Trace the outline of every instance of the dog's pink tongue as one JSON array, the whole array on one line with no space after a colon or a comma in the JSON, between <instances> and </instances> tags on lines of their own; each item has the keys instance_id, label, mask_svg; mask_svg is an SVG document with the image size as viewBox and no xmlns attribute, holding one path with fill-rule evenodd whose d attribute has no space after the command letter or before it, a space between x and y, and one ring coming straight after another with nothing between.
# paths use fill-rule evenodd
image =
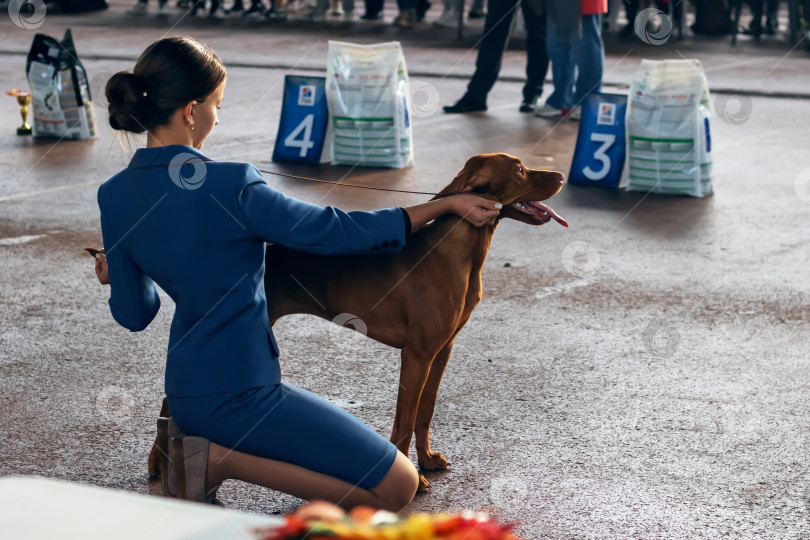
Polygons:
<instances>
[{"instance_id":1,"label":"dog's pink tongue","mask_svg":"<svg viewBox=\"0 0 810 540\"><path fill-rule=\"evenodd\" d=\"M550 207L542 203L537 201L533 201L532 204L542 209L548 213L552 218L560 224L565 227L569 227L569 226L565 219L558 214Z\"/></svg>"}]
</instances>

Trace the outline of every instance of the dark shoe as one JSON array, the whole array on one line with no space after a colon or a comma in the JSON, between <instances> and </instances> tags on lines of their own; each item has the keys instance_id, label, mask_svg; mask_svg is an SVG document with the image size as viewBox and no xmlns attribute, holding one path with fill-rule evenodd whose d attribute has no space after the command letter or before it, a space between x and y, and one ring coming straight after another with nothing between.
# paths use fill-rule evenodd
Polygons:
<instances>
[{"instance_id":1,"label":"dark shoe","mask_svg":"<svg viewBox=\"0 0 810 540\"><path fill-rule=\"evenodd\" d=\"M197 502L216 504L216 493L219 486L207 491L205 486L206 482L209 450L210 442L202 437L187 436L171 438L171 452L177 483L177 498Z\"/></svg>"},{"instance_id":2,"label":"dark shoe","mask_svg":"<svg viewBox=\"0 0 810 540\"><path fill-rule=\"evenodd\" d=\"M430 8L433 5L428 2L424 5L417 8L416 15L416 21L418 22L422 22L425 18L426 13Z\"/></svg>"},{"instance_id":3,"label":"dark shoe","mask_svg":"<svg viewBox=\"0 0 810 540\"><path fill-rule=\"evenodd\" d=\"M484 18L486 13L482 10L471 9L468 15L469 19L475 19Z\"/></svg>"},{"instance_id":4,"label":"dark shoe","mask_svg":"<svg viewBox=\"0 0 810 540\"><path fill-rule=\"evenodd\" d=\"M383 17L381 12L376 12L378 13L366 13L360 17L363 20L372 21L381 20Z\"/></svg>"},{"instance_id":5,"label":"dark shoe","mask_svg":"<svg viewBox=\"0 0 810 540\"><path fill-rule=\"evenodd\" d=\"M486 111L487 107L485 103L476 103L463 98L453 105L444 106L443 109L445 113L453 114Z\"/></svg>"},{"instance_id":6,"label":"dark shoe","mask_svg":"<svg viewBox=\"0 0 810 540\"><path fill-rule=\"evenodd\" d=\"M765 34L770 35L775 35L778 30L778 21L775 16L774 18L768 17L766 21L765 30L764 29Z\"/></svg>"},{"instance_id":7,"label":"dark shoe","mask_svg":"<svg viewBox=\"0 0 810 540\"><path fill-rule=\"evenodd\" d=\"M763 32L763 26L752 23L748 28L742 27L740 33L747 35L751 35L757 38L759 38Z\"/></svg>"},{"instance_id":8,"label":"dark shoe","mask_svg":"<svg viewBox=\"0 0 810 540\"><path fill-rule=\"evenodd\" d=\"M537 101L536 97L529 100L524 99L521 103L519 108L519 112L524 113L533 113L535 110Z\"/></svg>"}]
</instances>

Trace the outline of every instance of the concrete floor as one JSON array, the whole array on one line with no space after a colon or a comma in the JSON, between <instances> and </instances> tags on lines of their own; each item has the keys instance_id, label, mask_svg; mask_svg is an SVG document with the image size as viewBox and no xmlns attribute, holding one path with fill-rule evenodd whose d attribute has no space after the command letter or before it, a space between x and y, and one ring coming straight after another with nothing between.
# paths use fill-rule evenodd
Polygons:
<instances>
[{"instance_id":1,"label":"concrete floor","mask_svg":"<svg viewBox=\"0 0 810 540\"><path fill-rule=\"evenodd\" d=\"M725 40L677 42L656 50L636 42L609 43L606 82L626 86L641 56L696 56L704 60L712 88L750 93L750 120L739 126L712 119L716 196L700 200L566 186L550 203L572 226L531 227L507 220L499 227L484 270L485 297L458 338L441 390L431 432L434 446L453 463L448 472L428 474L434 489L417 497L407 511L483 509L517 522L524 538L810 538L810 388L808 384L810 312L806 240L810 235L809 100L766 97L769 92L806 93L809 56L777 42L729 48ZM142 493L159 493L159 486L146 480L146 463L162 393L162 378L172 305L167 297L153 325L140 334L115 325L83 247L100 245L96 187L124 166L142 139L121 140L106 126L97 141L52 143L14 136L19 111L9 97L0 116L0 284L0 475L41 475ZM220 124L204 147L210 157L335 179L345 176L348 168L289 166L270 162L287 66L324 67L326 39L403 40L410 71L434 87L444 105L461 96L476 56L447 35L427 30L401 36L388 27L290 26L185 21L172 31L203 36L231 66ZM530 167L568 170L578 127L574 122L555 123L516 113L520 84L501 81L492 93L487 114L455 116L430 111L415 120L416 166L399 171L354 170L346 177L353 182L429 191L444 187L472 154L501 151L520 156ZM331 398L386 436L392 424L399 363L398 352L309 316L290 316L276 324L285 380ZM70 25L93 83L132 65L137 54L172 25L153 17L129 22L119 2L96 16L49 16L38 31L58 36ZM351 210L420 203L425 197L341 188L329 189L268 177L269 184L304 199ZM299 500L236 482L227 482L219 495L229 508L267 513L293 511ZM7 87L24 86L24 53L33 34L0 21L0 76ZM510 50L503 66L507 79L519 77L524 56Z\"/></svg>"}]
</instances>

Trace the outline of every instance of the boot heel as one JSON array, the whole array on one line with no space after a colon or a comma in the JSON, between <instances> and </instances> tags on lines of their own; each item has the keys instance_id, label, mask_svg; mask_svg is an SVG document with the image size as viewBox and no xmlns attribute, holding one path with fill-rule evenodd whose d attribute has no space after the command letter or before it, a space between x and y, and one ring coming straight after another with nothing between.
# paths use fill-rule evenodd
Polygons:
<instances>
[{"instance_id":1,"label":"boot heel","mask_svg":"<svg viewBox=\"0 0 810 540\"><path fill-rule=\"evenodd\" d=\"M206 438L187 436L182 438L176 437L171 440L172 448L172 455L177 485L177 497L181 499L205 503L214 503L218 486L207 492L206 483L210 442Z\"/></svg>"}]
</instances>

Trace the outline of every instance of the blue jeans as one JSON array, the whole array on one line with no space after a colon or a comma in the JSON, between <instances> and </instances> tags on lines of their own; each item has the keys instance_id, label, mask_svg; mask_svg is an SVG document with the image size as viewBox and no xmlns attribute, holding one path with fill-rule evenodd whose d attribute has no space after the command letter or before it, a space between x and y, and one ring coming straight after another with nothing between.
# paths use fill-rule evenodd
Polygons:
<instances>
[{"instance_id":1,"label":"blue jeans","mask_svg":"<svg viewBox=\"0 0 810 540\"><path fill-rule=\"evenodd\" d=\"M598 14L582 15L582 38L566 39L553 24L551 16L547 20L547 51L551 62L554 90L545 102L549 105L560 110L569 110L580 103L589 93L601 91L604 61L604 46L601 36L602 17Z\"/></svg>"}]
</instances>

